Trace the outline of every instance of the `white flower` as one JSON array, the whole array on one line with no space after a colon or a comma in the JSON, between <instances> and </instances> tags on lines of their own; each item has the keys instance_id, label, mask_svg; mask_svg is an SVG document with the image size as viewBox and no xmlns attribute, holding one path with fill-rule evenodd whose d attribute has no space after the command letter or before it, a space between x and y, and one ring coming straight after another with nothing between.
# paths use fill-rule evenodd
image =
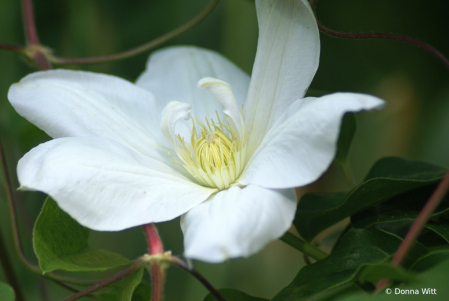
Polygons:
<instances>
[{"instance_id":1,"label":"white flower","mask_svg":"<svg viewBox=\"0 0 449 301\"><path fill-rule=\"evenodd\" d=\"M186 257L217 263L231 257L247 256L258 251L269 242L281 236L289 227L294 217L296 197L293 188L313 182L327 169L334 157L341 119L344 113L376 108L384 104L380 99L363 94L337 93L318 98L302 98L318 67L320 43L316 21L307 0L258 0L256 4L260 30L257 54L251 79L226 59L214 52L194 47L173 47L156 52L150 57L147 68L135 85L116 77L85 72L60 70L34 73L12 86L8 96L17 112L42 129L54 139L31 150L18 163L18 176L22 188L45 192L55 199L61 208L86 227L97 230L114 231L148 223L167 221L182 215Z\"/></svg>"}]
</instances>

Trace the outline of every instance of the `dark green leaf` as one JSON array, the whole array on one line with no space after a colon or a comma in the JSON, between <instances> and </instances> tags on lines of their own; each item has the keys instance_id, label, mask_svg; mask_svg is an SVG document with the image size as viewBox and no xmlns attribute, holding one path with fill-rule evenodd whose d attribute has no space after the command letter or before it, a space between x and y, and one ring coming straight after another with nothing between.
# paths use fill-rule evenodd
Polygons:
<instances>
[{"instance_id":1,"label":"dark green leaf","mask_svg":"<svg viewBox=\"0 0 449 301\"><path fill-rule=\"evenodd\" d=\"M378 161L373 167L366 178L364 182L349 193L307 194L302 197L298 205L294 224L297 229L303 238L310 241L321 231L343 219L408 191L420 188L426 186L434 185L439 182L446 173L445 169L421 162L408 160L400 158L385 158Z\"/></svg>"},{"instance_id":2,"label":"dark green leaf","mask_svg":"<svg viewBox=\"0 0 449 301\"><path fill-rule=\"evenodd\" d=\"M359 270L355 278L356 279L361 282L367 282L376 283L383 278L388 275L388 279L396 281L407 282L411 281L415 279L415 275L398 266L394 266L387 263L380 264L363 266L363 268Z\"/></svg>"},{"instance_id":3,"label":"dark green leaf","mask_svg":"<svg viewBox=\"0 0 449 301\"><path fill-rule=\"evenodd\" d=\"M151 285L146 282L142 281L136 288L134 291L131 301L150 301L152 297L152 290Z\"/></svg>"},{"instance_id":4,"label":"dark green leaf","mask_svg":"<svg viewBox=\"0 0 449 301\"><path fill-rule=\"evenodd\" d=\"M15 299L15 294L13 290L8 284L1 282L0 283L0 300L5 301L14 301Z\"/></svg>"},{"instance_id":5,"label":"dark green leaf","mask_svg":"<svg viewBox=\"0 0 449 301\"><path fill-rule=\"evenodd\" d=\"M419 278L415 281L407 285L403 285L396 287L388 288L392 291L388 295L385 289L374 296L364 296L359 294L338 299L340 301L374 301L393 300L398 301L421 300L447 300L449 295L449 260L447 260L419 275ZM399 293L402 289L404 293Z\"/></svg>"},{"instance_id":6,"label":"dark green leaf","mask_svg":"<svg viewBox=\"0 0 449 301\"><path fill-rule=\"evenodd\" d=\"M226 289L222 289L218 290L223 297L224 297L226 301L269 301L266 299L255 297L250 296L245 293L235 289L231 289L227 288ZM218 300L211 294L208 294L205 298L204 301L214 301Z\"/></svg>"},{"instance_id":7,"label":"dark green leaf","mask_svg":"<svg viewBox=\"0 0 449 301\"><path fill-rule=\"evenodd\" d=\"M131 274L116 282L108 286L107 292L104 292L99 295L100 299L104 301L127 301L136 300L149 301L151 298L151 294L149 299L135 299L133 294L139 285L140 285L143 274L144 269L139 269Z\"/></svg>"},{"instance_id":8,"label":"dark green leaf","mask_svg":"<svg viewBox=\"0 0 449 301\"><path fill-rule=\"evenodd\" d=\"M370 225L378 223L394 222L406 220L414 220L418 215L434 191L436 187L434 184L409 191L394 197L380 204L374 206L356 214L351 217L351 224L357 228L364 228ZM431 216L435 220L449 216L449 197L446 197Z\"/></svg>"},{"instance_id":9,"label":"dark green leaf","mask_svg":"<svg viewBox=\"0 0 449 301\"><path fill-rule=\"evenodd\" d=\"M67 214L60 209L54 201L48 198L36 222L33 232L33 241L34 249L39 261L39 265L44 273L59 269L70 271L100 271L123 266L130 264L130 261L119 255L108 251L91 248L88 243L89 230L80 225Z\"/></svg>"},{"instance_id":10,"label":"dark green leaf","mask_svg":"<svg viewBox=\"0 0 449 301\"><path fill-rule=\"evenodd\" d=\"M449 259L449 250L439 250L430 253L422 257L413 264L409 269L415 272L422 272L429 269L446 260Z\"/></svg>"},{"instance_id":11,"label":"dark green leaf","mask_svg":"<svg viewBox=\"0 0 449 301\"><path fill-rule=\"evenodd\" d=\"M356 131L356 119L354 113L346 113L343 118L340 133L337 144L337 154L334 160L340 164L344 165L346 164L351 145L354 136Z\"/></svg>"},{"instance_id":12,"label":"dark green leaf","mask_svg":"<svg viewBox=\"0 0 449 301\"><path fill-rule=\"evenodd\" d=\"M349 231L343 236L333 252L326 258L313 264L303 267L291 283L274 297L272 301L289 300L306 300L312 297L317 298L328 293L335 288L357 281L371 281L376 282L381 278L387 276L403 281L412 279L413 275L400 268L389 266L383 262L391 257L396 252L398 247L402 241L399 237L375 228L367 229L353 229ZM409 253L404 263L408 266L427 253L426 248L419 244L415 244Z\"/></svg>"},{"instance_id":13,"label":"dark green leaf","mask_svg":"<svg viewBox=\"0 0 449 301\"><path fill-rule=\"evenodd\" d=\"M432 230L438 234L442 237L448 242L449 242L449 219L444 219L446 220L439 220L438 222L434 223L429 223L425 226L428 228Z\"/></svg>"}]
</instances>

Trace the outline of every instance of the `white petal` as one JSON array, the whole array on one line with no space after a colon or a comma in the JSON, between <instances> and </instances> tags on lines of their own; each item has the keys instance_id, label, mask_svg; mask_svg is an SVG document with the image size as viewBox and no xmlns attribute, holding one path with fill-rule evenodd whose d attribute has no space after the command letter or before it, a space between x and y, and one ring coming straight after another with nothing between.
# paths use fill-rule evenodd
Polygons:
<instances>
[{"instance_id":1,"label":"white petal","mask_svg":"<svg viewBox=\"0 0 449 301\"><path fill-rule=\"evenodd\" d=\"M18 168L19 181L22 189L41 191L51 195L62 209L83 225L94 230L107 231L121 230L143 224L170 220L186 212L209 197L215 190L202 187L191 182L172 169L162 163L133 151L110 139L95 137L84 137L80 138L65 138L55 139L40 145L30 151L19 161Z\"/></svg>"},{"instance_id":2,"label":"white petal","mask_svg":"<svg viewBox=\"0 0 449 301\"><path fill-rule=\"evenodd\" d=\"M140 152L152 157L161 158L159 154L163 149L155 144L164 142L159 126L162 108L151 93L131 83L117 77L87 72L63 70L50 70L29 75L10 88L8 96L12 104L18 113L43 130L53 138L67 137L96 136L111 138Z\"/></svg>"},{"instance_id":3,"label":"white petal","mask_svg":"<svg viewBox=\"0 0 449 301\"><path fill-rule=\"evenodd\" d=\"M233 128L234 132L238 133L238 138L240 142L243 137L243 129L244 129L242 116L240 112L231 87L229 84L221 80L208 77L201 79L198 83L198 87L201 89L206 89L222 104L223 108L223 112L230 118L232 122L230 123Z\"/></svg>"},{"instance_id":4,"label":"white petal","mask_svg":"<svg viewBox=\"0 0 449 301\"><path fill-rule=\"evenodd\" d=\"M338 137L342 118L345 112L356 112L380 107L384 103L381 99L368 95L352 93L336 93L315 99L311 98L301 99L293 104L272 128L251 158L239 181L243 185L254 184L269 188L291 188L305 185L315 181L328 167L336 154L336 144Z\"/></svg>"},{"instance_id":5,"label":"white petal","mask_svg":"<svg viewBox=\"0 0 449 301\"><path fill-rule=\"evenodd\" d=\"M249 142L249 149L252 154L277 118L297 99L302 98L311 82L318 67L320 47L319 33L314 15L307 1L303 0L257 0L256 5L259 24L259 38L256 57L253 69L247 102L245 104L245 114L244 119L246 128L252 128L252 133Z\"/></svg>"},{"instance_id":6,"label":"white petal","mask_svg":"<svg viewBox=\"0 0 449 301\"><path fill-rule=\"evenodd\" d=\"M215 117L215 111L222 112L222 106L211 94L197 89L197 84L199 80L205 77L213 77L228 82L232 87L239 108L241 108L246 98L249 84L249 76L228 60L216 52L196 47L189 47L176 47L166 48L156 52L151 55L147 64L147 69L139 78L136 83L154 93L159 100L165 103L175 100L191 104L193 108L192 111L192 116L201 119Z\"/></svg>"},{"instance_id":7,"label":"white petal","mask_svg":"<svg viewBox=\"0 0 449 301\"><path fill-rule=\"evenodd\" d=\"M183 216L182 223L184 235L185 256L188 258L217 263L230 258L248 256L259 251L268 243L284 234L289 228L295 215L296 197L294 190L274 190L266 189L253 185L242 188L235 186L231 187L227 190L221 191L205 202L195 207Z\"/></svg>"},{"instance_id":8,"label":"white petal","mask_svg":"<svg viewBox=\"0 0 449 301\"><path fill-rule=\"evenodd\" d=\"M189 104L176 101L170 101L165 107L162 112L162 118L160 127L162 132L167 140L172 146L176 146L177 136L176 126L178 121L181 119L187 120L190 118L191 106Z\"/></svg>"}]
</instances>

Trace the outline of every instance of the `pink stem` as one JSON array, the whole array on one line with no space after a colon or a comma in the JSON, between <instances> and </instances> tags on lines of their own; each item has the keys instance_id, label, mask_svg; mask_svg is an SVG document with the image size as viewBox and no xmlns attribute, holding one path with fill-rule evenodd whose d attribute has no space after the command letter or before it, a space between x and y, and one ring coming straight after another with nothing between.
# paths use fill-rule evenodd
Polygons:
<instances>
[{"instance_id":1,"label":"pink stem","mask_svg":"<svg viewBox=\"0 0 449 301\"><path fill-rule=\"evenodd\" d=\"M436 189L433 193L424 207L412 225L398 249L396 253L391 262L392 265L400 265L407 255L413 244L429 219L443 198L449 190L449 170ZM379 281L375 291L378 291L383 288L389 284L389 279L383 279Z\"/></svg>"},{"instance_id":2,"label":"pink stem","mask_svg":"<svg viewBox=\"0 0 449 301\"><path fill-rule=\"evenodd\" d=\"M29 45L38 45L39 41L35 24L33 10L32 4L32 0L24 0L22 1L25 31L28 46Z\"/></svg>"},{"instance_id":3,"label":"pink stem","mask_svg":"<svg viewBox=\"0 0 449 301\"><path fill-rule=\"evenodd\" d=\"M159 301L163 300L164 287L165 281L165 269L156 263L151 263L152 288L152 301ZM150 255L154 255L163 254L164 250L163 245L157 230L153 223L143 225L144 230L146 235Z\"/></svg>"}]
</instances>

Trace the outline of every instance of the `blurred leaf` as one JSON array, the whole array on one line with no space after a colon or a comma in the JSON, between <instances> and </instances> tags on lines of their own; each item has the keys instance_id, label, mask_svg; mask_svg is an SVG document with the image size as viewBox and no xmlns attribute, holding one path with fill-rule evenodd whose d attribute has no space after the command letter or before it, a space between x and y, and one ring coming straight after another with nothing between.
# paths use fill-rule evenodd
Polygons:
<instances>
[{"instance_id":1,"label":"blurred leaf","mask_svg":"<svg viewBox=\"0 0 449 301\"><path fill-rule=\"evenodd\" d=\"M15 294L13 290L8 284L1 282L0 283L0 300L5 301L14 301L15 299Z\"/></svg>"},{"instance_id":2,"label":"blurred leaf","mask_svg":"<svg viewBox=\"0 0 449 301\"><path fill-rule=\"evenodd\" d=\"M143 281L139 283L139 284L134 291L131 301L150 301L152 297L152 290L151 285L146 282Z\"/></svg>"},{"instance_id":3,"label":"blurred leaf","mask_svg":"<svg viewBox=\"0 0 449 301\"><path fill-rule=\"evenodd\" d=\"M409 282L415 279L415 275L406 270L399 266L394 266L387 263L382 263L380 264L364 266L360 268L355 278L356 279L361 282L367 282L376 283L387 275L390 280L405 282Z\"/></svg>"},{"instance_id":4,"label":"blurred leaf","mask_svg":"<svg viewBox=\"0 0 449 301\"><path fill-rule=\"evenodd\" d=\"M449 259L449 250L439 250L430 253L422 257L413 264L410 268L411 271L420 272L426 271L427 270L448 259Z\"/></svg>"},{"instance_id":5,"label":"blurred leaf","mask_svg":"<svg viewBox=\"0 0 449 301\"><path fill-rule=\"evenodd\" d=\"M139 287L142 282L141 281L143 274L144 269L139 269L133 273L114 283L108 286L108 292L106 292L99 294L99 298L104 301L137 301L135 300L144 301L150 301L151 297L151 288L150 290L150 294L147 299L142 295L142 291L137 291L137 287ZM139 296L134 297L134 292L138 292Z\"/></svg>"},{"instance_id":6,"label":"blurred leaf","mask_svg":"<svg viewBox=\"0 0 449 301\"><path fill-rule=\"evenodd\" d=\"M130 261L118 254L108 251L91 248L88 243L89 230L80 225L67 214L61 210L53 200L48 198L35 224L33 232L33 241L34 249L39 261L39 265L44 273L59 269L70 271L102 271L127 265L131 263Z\"/></svg>"},{"instance_id":7,"label":"blurred leaf","mask_svg":"<svg viewBox=\"0 0 449 301\"><path fill-rule=\"evenodd\" d=\"M219 289L220 294L224 297L226 301L269 301L266 299L255 297L250 296L245 293L235 289L226 288L224 289ZM215 301L217 300L213 295L209 293L205 298L204 301Z\"/></svg>"},{"instance_id":8,"label":"blurred leaf","mask_svg":"<svg viewBox=\"0 0 449 301\"><path fill-rule=\"evenodd\" d=\"M307 194L302 197L298 205L294 225L303 238L310 241L321 231L343 219L408 191L422 187L437 184L444 176L447 170L424 162L407 160L402 158L389 157L382 159L375 163L362 184L361 184L350 192L345 193Z\"/></svg>"},{"instance_id":9,"label":"blurred leaf","mask_svg":"<svg viewBox=\"0 0 449 301\"><path fill-rule=\"evenodd\" d=\"M340 301L371 301L394 300L402 301L417 300L446 300L449 295L449 272L448 274L449 266L449 260L445 260L445 261L419 275L418 281L414 281L413 283L406 285L402 285L399 287L394 287L390 288L392 291L391 295L381 292L373 296L363 296L359 294L338 299ZM417 290L418 294L407 294L395 293L401 290ZM433 295L428 289L435 289L435 290Z\"/></svg>"},{"instance_id":10,"label":"blurred leaf","mask_svg":"<svg viewBox=\"0 0 449 301\"><path fill-rule=\"evenodd\" d=\"M381 278L387 276L397 280L410 280L413 276L401 268L391 266L382 262L390 258L396 251L402 241L399 237L393 235L376 228L371 228L367 229L353 229L349 231L343 236L333 252L326 258L313 264L303 267L296 276L292 282L272 299L274 301L287 300L306 300L312 297L316 298L324 294L327 294L330 290L355 281L372 281L376 282ZM415 243L404 262L405 266L409 265L427 253L427 249L418 243Z\"/></svg>"},{"instance_id":11,"label":"blurred leaf","mask_svg":"<svg viewBox=\"0 0 449 301\"><path fill-rule=\"evenodd\" d=\"M434 223L430 223L426 224L426 227L432 230L438 234L442 237L448 242L449 242L449 219L444 219L446 220L439 220L438 222ZM449 209L447 210L448 212L449 210Z\"/></svg>"},{"instance_id":12,"label":"blurred leaf","mask_svg":"<svg viewBox=\"0 0 449 301\"><path fill-rule=\"evenodd\" d=\"M423 187L409 191L394 197L389 200L358 213L351 217L351 224L357 228L364 228L370 225L378 223L394 222L406 220L415 220L435 189L435 184L427 187ZM449 196L444 198L442 202L434 212L431 217L436 220L443 218L449 215Z\"/></svg>"},{"instance_id":13,"label":"blurred leaf","mask_svg":"<svg viewBox=\"0 0 449 301\"><path fill-rule=\"evenodd\" d=\"M352 141L356 131L356 121L355 114L351 113L346 113L343 118L340 133L337 144L337 153L335 159L335 161L342 165L346 165L347 160Z\"/></svg>"}]
</instances>

